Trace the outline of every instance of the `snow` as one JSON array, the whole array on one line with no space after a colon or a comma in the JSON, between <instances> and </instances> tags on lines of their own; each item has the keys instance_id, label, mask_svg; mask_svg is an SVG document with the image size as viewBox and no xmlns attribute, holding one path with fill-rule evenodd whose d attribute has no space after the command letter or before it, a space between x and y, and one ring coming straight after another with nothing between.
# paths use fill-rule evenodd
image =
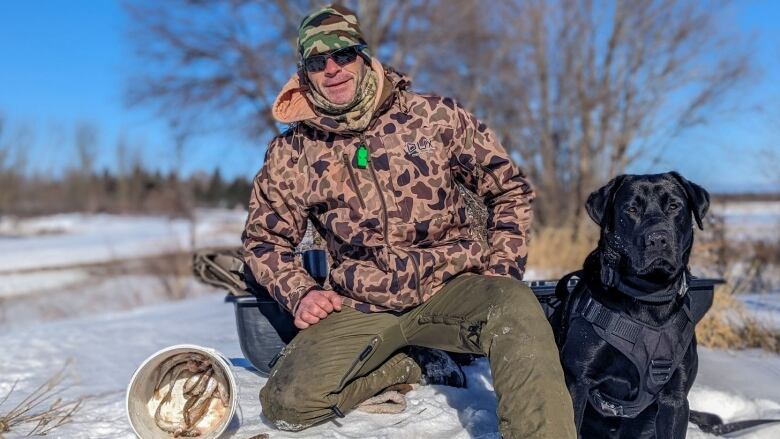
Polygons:
<instances>
[{"instance_id":1,"label":"snow","mask_svg":"<svg viewBox=\"0 0 780 439\"><path fill-rule=\"evenodd\" d=\"M270 438L470 438L499 439L495 397L488 365L484 358L465 368L469 387L461 389L439 386L423 386L407 395L407 411L393 416L351 412L345 417L296 433L277 431L262 416L257 394L266 380L251 371L240 350L235 326L233 305L223 302L224 292L182 279L177 288L187 292L185 300L172 301L161 284L171 279L131 270L107 274L88 265L140 257L213 245L237 245L245 211L198 211L194 221L153 217L71 214L21 220L0 218L0 382L0 400L18 379L18 387L0 410L1 414L72 358L72 370L65 398L94 394L71 422L50 432L51 438L133 438L125 412L125 389L135 369L152 353L171 345L189 343L214 348L231 359L239 387L239 409L236 420L224 437L247 438L260 433L270 433ZM700 348L699 375L689 396L691 408L716 413L727 422L759 418L780 418L780 356L759 351L722 352ZM739 230L758 230L741 224L775 224L780 216L780 204L766 206L715 206ZM780 294L754 294L741 297L748 308L761 319L780 327ZM780 437L780 425L753 430L739 437L764 439ZM687 437L696 439L713 438L690 424ZM12 438L24 435L30 428L22 425L2 437Z\"/></svg>"},{"instance_id":2,"label":"snow","mask_svg":"<svg viewBox=\"0 0 780 439\"><path fill-rule=\"evenodd\" d=\"M771 202L767 201L761 202L746 202L723 202L713 203L711 212L723 219L727 235L732 239L755 240L780 240L780 201Z\"/></svg>"},{"instance_id":3,"label":"snow","mask_svg":"<svg viewBox=\"0 0 780 439\"><path fill-rule=\"evenodd\" d=\"M203 287L192 280L189 267L160 264L147 257L168 253L189 253L193 248L238 246L246 215L244 210L205 209L196 211L192 219L102 214L92 215L73 213L23 219L0 215L0 327L10 327L28 322L65 318L127 309L202 294Z\"/></svg>"},{"instance_id":4,"label":"snow","mask_svg":"<svg viewBox=\"0 0 780 439\"><path fill-rule=\"evenodd\" d=\"M102 397L88 402L78 414L76 422L62 426L49 435L55 438L132 438L132 431L125 416L124 391L136 367L157 350L174 344L191 343L214 348L231 359L239 387L239 427L228 431L224 437L247 437L266 431L274 438L395 438L399 437L460 438L499 438L495 414L496 403L487 362L483 359L465 369L469 385L468 390L438 386L424 386L408 394L408 406L405 412L397 415L382 415L351 412L347 416L297 433L277 431L262 416L257 394L266 380L241 366L248 365L240 353L231 304L223 303L223 295L218 292L197 298L117 313L17 327L0 335L4 355L0 356L0 395L4 394L15 380L20 380L18 395L42 382L69 358L74 360L73 386L66 392L66 396L107 393ZM690 395L691 408L717 413L727 421L780 416L780 356L754 351L731 353L700 349L699 376ZM772 426L747 434L746 438L780 438L780 426ZM689 438L710 438L693 426L689 426Z\"/></svg>"},{"instance_id":5,"label":"snow","mask_svg":"<svg viewBox=\"0 0 780 439\"><path fill-rule=\"evenodd\" d=\"M30 290L22 294L0 297L0 330L28 325L32 322L38 322L87 316L131 309L141 306L160 303L178 298L176 294L184 294L188 297L195 297L214 291L191 278L178 279L178 286L171 287L164 277L145 275L115 275L92 277L88 278L88 282L64 283L58 287L53 285L43 290ZM37 273L43 280L48 279L49 273L43 274ZM1 281L10 276L0 276Z\"/></svg>"},{"instance_id":6,"label":"snow","mask_svg":"<svg viewBox=\"0 0 780 439\"><path fill-rule=\"evenodd\" d=\"M751 313L755 317L762 323L769 327L772 327L780 330L780 290L770 294L765 293L757 294L748 294L738 296L745 306Z\"/></svg>"},{"instance_id":7,"label":"snow","mask_svg":"<svg viewBox=\"0 0 780 439\"><path fill-rule=\"evenodd\" d=\"M0 272L31 270L101 262L146 256L166 252L187 251L195 247L240 245L240 235L246 215L244 210L202 210L196 212L193 220L152 216L138 216L67 214L21 220L4 217L0 223Z\"/></svg>"},{"instance_id":8,"label":"snow","mask_svg":"<svg viewBox=\"0 0 780 439\"><path fill-rule=\"evenodd\" d=\"M64 286L76 284L88 278L87 273L82 270L72 270L60 270L47 273L44 275L38 272L33 272L11 273L2 275L2 281L0 284L0 296L10 297L27 294L34 293L36 289L46 290L60 288ZM35 289L29 288L34 285Z\"/></svg>"}]
</instances>

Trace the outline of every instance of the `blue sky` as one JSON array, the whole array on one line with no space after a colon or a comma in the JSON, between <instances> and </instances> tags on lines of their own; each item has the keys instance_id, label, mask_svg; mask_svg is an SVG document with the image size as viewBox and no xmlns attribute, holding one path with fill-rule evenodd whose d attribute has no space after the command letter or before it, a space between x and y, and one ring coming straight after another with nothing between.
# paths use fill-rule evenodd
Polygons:
<instances>
[{"instance_id":1,"label":"blue sky","mask_svg":"<svg viewBox=\"0 0 780 439\"><path fill-rule=\"evenodd\" d=\"M127 109L122 102L127 74L133 69L132 49L127 39L128 19L118 0L81 0L73 2L52 0L0 0L0 111L4 113L11 128L22 126L30 127L35 135L34 147L27 157L33 172L58 173L77 160L72 146L73 128L77 123L88 122L98 126L100 147L98 168L115 167L117 138L124 137L131 146L141 148L140 154L148 165L166 170L174 166L176 159L171 147L172 137L165 123L149 109ZM216 165L227 175L243 175L251 177L261 165L264 151L263 146L251 144L238 133L219 133L212 136L199 138L190 145L182 167L186 173L201 169L211 172ZM65 144L57 147L64 140Z\"/></svg>"},{"instance_id":2,"label":"blue sky","mask_svg":"<svg viewBox=\"0 0 780 439\"><path fill-rule=\"evenodd\" d=\"M124 106L122 97L127 75L133 68L131 49L126 39L127 18L118 0L95 0L70 2L53 0L0 0L0 112L4 113L12 131L26 125L35 135L28 154L30 170L41 173L58 173L76 161L72 144L73 126L79 122L91 122L99 127L100 156L97 166L114 168L116 159L115 146L119 137L125 137L129 144L138 147L147 164L166 170L175 165L171 136L164 123L148 109L129 109ZM757 170L762 164L758 151L780 147L780 92L780 2L769 0L736 2L723 19L735 30L746 34L753 48L757 70L753 86L744 96L739 110L719 116L714 124L691 131L671 144L659 162L642 161L632 167L631 172L657 172L674 168L711 190L775 189L769 176ZM210 172L217 165L226 176L252 176L262 163L264 144L253 144L236 133L223 132L194 140L181 167L187 173L201 169ZM763 111L751 111L754 106L763 106Z\"/></svg>"}]
</instances>

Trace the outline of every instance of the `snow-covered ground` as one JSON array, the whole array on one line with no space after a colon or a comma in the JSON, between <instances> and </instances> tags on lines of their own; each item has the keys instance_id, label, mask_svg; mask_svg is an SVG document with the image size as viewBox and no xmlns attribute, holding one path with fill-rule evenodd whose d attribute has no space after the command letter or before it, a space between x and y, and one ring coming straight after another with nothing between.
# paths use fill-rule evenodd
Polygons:
<instances>
[{"instance_id":1,"label":"snow-covered ground","mask_svg":"<svg viewBox=\"0 0 780 439\"><path fill-rule=\"evenodd\" d=\"M240 233L246 218L246 212L242 210L202 210L196 212L192 221L185 219L172 219L156 216L137 216L65 214L29 219L18 219L0 216L0 273L6 272L52 268L135 258L168 252L187 251L195 247L240 245Z\"/></svg>"},{"instance_id":2,"label":"snow-covered ground","mask_svg":"<svg viewBox=\"0 0 780 439\"><path fill-rule=\"evenodd\" d=\"M195 213L193 220L155 216L138 216L65 214L23 219L0 216L0 329L27 323L116 311L202 294L204 288L191 278L185 255L183 266L170 257L164 261L149 259L157 255L174 253L187 254L194 248L217 246L238 246L246 214L244 210L200 210Z\"/></svg>"},{"instance_id":3,"label":"snow-covered ground","mask_svg":"<svg viewBox=\"0 0 780 439\"><path fill-rule=\"evenodd\" d=\"M238 423L224 437L247 438L264 431L272 438L498 438L492 382L485 359L466 368L470 388L458 389L436 386L423 387L408 394L408 410L398 415L374 415L352 411L347 417L294 434L275 431L262 417L257 395L265 380L247 369L238 344L232 306L223 302L224 292L195 283L190 279L177 279L176 290L186 291L187 299L166 303L173 295L170 276L141 271L136 260L169 252L186 252L197 246L238 245L245 211L198 211L195 221L154 217L129 217L71 214L21 220L0 218L0 382L0 401L16 380L20 382L9 400L0 409L0 415L69 360L73 359L71 386L63 396L102 395L87 402L72 422L56 429L48 436L66 438L115 438L134 437L125 415L124 391L135 368L148 356L167 345L192 343L215 348L231 359L240 386ZM730 421L758 418L780 418L780 356L757 351L723 352L700 349L699 375L690 396L691 408L713 412ZM723 213L728 232L746 240L779 232L780 202L746 206L714 206L714 211ZM745 304L761 318L780 327L780 294L755 294L742 297ZM780 425L752 431L740 438L780 438ZM25 434L30 427L23 426L3 435L3 439ZM691 425L688 438L711 438Z\"/></svg>"},{"instance_id":4,"label":"snow-covered ground","mask_svg":"<svg viewBox=\"0 0 780 439\"><path fill-rule=\"evenodd\" d=\"M749 311L761 322L768 326L780 330L780 293L775 292L771 294L761 293L740 295L739 297Z\"/></svg>"},{"instance_id":5,"label":"snow-covered ground","mask_svg":"<svg viewBox=\"0 0 780 439\"><path fill-rule=\"evenodd\" d=\"M20 380L17 396L42 382L69 358L74 360L73 384L65 396L108 393L103 397L88 402L71 423L54 430L49 436L59 438L130 438L134 436L125 415L124 391L134 370L147 357L163 347L183 343L192 343L217 349L230 359L240 387L238 425L222 437L247 438L264 431L274 438L499 438L495 416L496 400L492 391L492 382L486 360L481 360L466 368L469 386L466 390L430 385L408 394L408 406L405 412L397 415L381 415L352 412L346 417L294 434L274 430L262 416L257 395L265 380L242 366L249 364L242 358L236 334L232 305L223 303L221 293L126 312L19 327L0 335L3 354L0 358L0 395L4 394L15 380ZM692 408L718 413L727 421L755 418L780 417L780 356L756 351L729 353L700 349L699 376L690 396ZM750 432L741 438L780 438L780 425ZM693 426L689 426L689 438L710 438ZM21 427L16 433L27 433Z\"/></svg>"},{"instance_id":6,"label":"snow-covered ground","mask_svg":"<svg viewBox=\"0 0 780 439\"><path fill-rule=\"evenodd\" d=\"M727 236L731 239L766 240L780 240L780 201L751 201L749 202L722 202L714 203L711 207L711 212L723 218Z\"/></svg>"}]
</instances>

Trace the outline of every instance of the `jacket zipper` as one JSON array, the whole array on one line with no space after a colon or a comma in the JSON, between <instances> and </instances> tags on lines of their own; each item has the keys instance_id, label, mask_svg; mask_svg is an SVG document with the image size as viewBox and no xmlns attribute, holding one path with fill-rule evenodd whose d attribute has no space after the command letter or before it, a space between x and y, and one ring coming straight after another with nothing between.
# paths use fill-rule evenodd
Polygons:
<instances>
[{"instance_id":1,"label":"jacket zipper","mask_svg":"<svg viewBox=\"0 0 780 439\"><path fill-rule=\"evenodd\" d=\"M349 176L354 188L358 198L361 206L365 211L366 205L361 193L360 187L358 186L358 182L347 153L343 153L343 161L348 170Z\"/></svg>"},{"instance_id":2,"label":"jacket zipper","mask_svg":"<svg viewBox=\"0 0 780 439\"><path fill-rule=\"evenodd\" d=\"M368 162L369 170L376 187L377 191L380 196L380 200L383 213L383 233L385 244L389 246L389 232L388 221L389 219L386 202L384 195L374 169L371 154L369 148ZM361 142L366 145L364 134L361 133L360 136Z\"/></svg>"},{"instance_id":3,"label":"jacket zipper","mask_svg":"<svg viewBox=\"0 0 780 439\"><path fill-rule=\"evenodd\" d=\"M389 251L397 257L401 258L394 250L389 241L388 226L388 220L389 220L386 203L378 178L376 175L369 148L368 163L371 175L380 196L380 199L383 212L384 226L384 237L385 243ZM412 262L414 269L416 280L415 282L417 295L420 303L422 303L422 298L423 298L420 286L420 275L418 263L414 257L408 252L403 251ZM364 133L359 133L360 141L368 147Z\"/></svg>"},{"instance_id":4,"label":"jacket zipper","mask_svg":"<svg viewBox=\"0 0 780 439\"><path fill-rule=\"evenodd\" d=\"M371 339L369 343L354 361L341 380L339 384L339 389L343 388L347 380L359 364L367 359L378 343L380 337L376 336Z\"/></svg>"},{"instance_id":5,"label":"jacket zipper","mask_svg":"<svg viewBox=\"0 0 780 439\"><path fill-rule=\"evenodd\" d=\"M417 294L420 304L424 303L423 302L423 297L420 285L420 281L421 279L419 265L415 257L409 251L404 251L412 262L415 274L416 280L416 290Z\"/></svg>"}]
</instances>

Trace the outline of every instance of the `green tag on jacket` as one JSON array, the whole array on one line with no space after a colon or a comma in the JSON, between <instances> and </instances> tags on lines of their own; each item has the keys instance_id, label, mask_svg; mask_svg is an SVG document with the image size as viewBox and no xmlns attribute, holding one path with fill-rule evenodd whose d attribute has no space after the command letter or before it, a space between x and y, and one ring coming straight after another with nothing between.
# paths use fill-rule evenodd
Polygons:
<instances>
[{"instance_id":1,"label":"green tag on jacket","mask_svg":"<svg viewBox=\"0 0 780 439\"><path fill-rule=\"evenodd\" d=\"M365 169L368 164L368 152L367 148L365 144L361 143L357 149L356 154L356 159L357 167L361 169Z\"/></svg>"}]
</instances>

